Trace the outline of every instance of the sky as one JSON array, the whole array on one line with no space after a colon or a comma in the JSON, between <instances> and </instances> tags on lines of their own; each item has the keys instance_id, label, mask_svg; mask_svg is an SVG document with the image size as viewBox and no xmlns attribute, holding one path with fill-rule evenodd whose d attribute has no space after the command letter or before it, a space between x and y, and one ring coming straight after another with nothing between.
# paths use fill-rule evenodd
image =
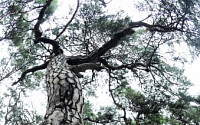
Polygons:
<instances>
[{"instance_id":1,"label":"sky","mask_svg":"<svg viewBox=\"0 0 200 125\"><path fill-rule=\"evenodd\" d=\"M127 12L127 16L130 13L133 20L134 21L138 21L143 19L147 17L148 15L144 13L141 13L136 10L133 5L135 1L136 0L127 0L124 2L125 0L111 0L113 1L109 3L107 7L109 8L108 12L112 14L116 14L116 10L123 10ZM187 63L185 66L185 75L190 79L193 84L194 82L194 86L189 90L190 94L195 95L200 94L200 90L199 92L200 86L200 82L199 84L200 78L199 72L200 70L200 65L199 67L200 61L200 57L198 57L191 63ZM75 6L76 0L70 1L71 4L69 6L68 3L65 1L67 0L59 0L58 6L60 6L61 10L56 11L61 15L66 13L63 9L62 7L66 8L66 6L70 7L75 8ZM43 93L41 92L38 93L32 93L33 105L35 105L35 107L40 107L38 103L39 102L34 102L34 100L37 100L42 103L43 99L37 98ZM105 91L97 90L104 96L99 96L99 98L92 98L93 102L94 100L94 105L102 103L100 102L105 99ZM0 58L2 57L1 55L5 55L1 53L6 53L5 43L1 42L0 43L0 54L1 52ZM180 50L182 50L181 45L179 49ZM110 105L108 104L101 104L104 105ZM104 0L107 1L111 1L109 0ZM42 113L44 113L43 111Z\"/></svg>"},{"instance_id":2,"label":"sky","mask_svg":"<svg viewBox=\"0 0 200 125\"><path fill-rule=\"evenodd\" d=\"M190 80L194 85L189 89L189 93L193 95L195 95L200 94L200 65L199 67L200 61L200 57L196 58L193 62L194 63L189 64L186 64L186 69L185 67L186 71L185 69L185 74Z\"/></svg>"}]
</instances>

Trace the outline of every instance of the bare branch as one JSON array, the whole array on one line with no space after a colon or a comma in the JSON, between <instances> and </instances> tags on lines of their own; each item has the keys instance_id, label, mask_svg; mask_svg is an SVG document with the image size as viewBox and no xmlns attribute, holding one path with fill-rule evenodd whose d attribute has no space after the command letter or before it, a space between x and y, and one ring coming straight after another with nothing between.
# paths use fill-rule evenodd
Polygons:
<instances>
[{"instance_id":1,"label":"bare branch","mask_svg":"<svg viewBox=\"0 0 200 125\"><path fill-rule=\"evenodd\" d=\"M177 27L178 26L174 27L176 26L164 26L157 24L153 24L153 25L140 21L138 22L132 22L128 24L129 29L130 28L145 27L149 29L149 31L165 32L182 31L184 31L182 29Z\"/></svg>"},{"instance_id":2,"label":"bare branch","mask_svg":"<svg viewBox=\"0 0 200 125\"><path fill-rule=\"evenodd\" d=\"M78 10L79 6L79 0L77 0L77 5L76 9L71 18L68 22L60 33L56 36L55 40L57 40L64 32L67 28L74 18Z\"/></svg>"},{"instance_id":3,"label":"bare branch","mask_svg":"<svg viewBox=\"0 0 200 125\"><path fill-rule=\"evenodd\" d=\"M49 61L45 62L44 64L37 66L36 66L32 68L28 69L22 73L21 77L17 80L19 81L14 82L12 85L12 86L17 84L19 82L23 80L28 73L33 72L44 69L46 68L49 62Z\"/></svg>"},{"instance_id":4,"label":"bare branch","mask_svg":"<svg viewBox=\"0 0 200 125\"><path fill-rule=\"evenodd\" d=\"M13 97L13 92L9 100L9 102L6 113L5 117L5 121L4 125L7 125L8 122L11 122L12 117L10 116L11 117L7 117L11 114L13 114L11 113L15 111L14 110L17 106L17 104L19 101L21 94L22 90L21 90L18 95L16 99L16 100L12 106L11 104L11 100ZM8 108L11 107L11 109Z\"/></svg>"},{"instance_id":5,"label":"bare branch","mask_svg":"<svg viewBox=\"0 0 200 125\"><path fill-rule=\"evenodd\" d=\"M44 19L43 20L45 12L50 5L53 0L48 0L46 3L46 5L44 5L39 14L38 20L35 25L34 28L35 38L36 40L42 36L42 34L39 28Z\"/></svg>"},{"instance_id":6,"label":"bare branch","mask_svg":"<svg viewBox=\"0 0 200 125\"><path fill-rule=\"evenodd\" d=\"M35 40L35 43L41 42L46 43L52 45L53 49L53 53L56 55L63 53L63 51L60 47L58 42L54 40L48 39L49 38L40 37L42 38L38 38L36 42Z\"/></svg>"},{"instance_id":7,"label":"bare branch","mask_svg":"<svg viewBox=\"0 0 200 125\"><path fill-rule=\"evenodd\" d=\"M70 70L74 72L80 79L82 76L79 72L84 72L89 69L99 71L105 68L103 68L103 67L97 64L93 63L85 63L77 65L72 65L70 68Z\"/></svg>"},{"instance_id":8,"label":"bare branch","mask_svg":"<svg viewBox=\"0 0 200 125\"><path fill-rule=\"evenodd\" d=\"M75 65L70 67L71 70L75 72L83 72L87 70L88 69L99 71L102 69L103 69L103 67L97 64L93 63L82 63L84 64Z\"/></svg>"},{"instance_id":9,"label":"bare branch","mask_svg":"<svg viewBox=\"0 0 200 125\"><path fill-rule=\"evenodd\" d=\"M99 61L100 62L106 67L112 70L117 70L125 68L130 69L131 69L135 68L139 66L143 67L147 67L147 65L142 63L136 62L137 63L127 64L123 64L119 66L113 66L109 65L107 61L104 59L100 58Z\"/></svg>"}]
</instances>

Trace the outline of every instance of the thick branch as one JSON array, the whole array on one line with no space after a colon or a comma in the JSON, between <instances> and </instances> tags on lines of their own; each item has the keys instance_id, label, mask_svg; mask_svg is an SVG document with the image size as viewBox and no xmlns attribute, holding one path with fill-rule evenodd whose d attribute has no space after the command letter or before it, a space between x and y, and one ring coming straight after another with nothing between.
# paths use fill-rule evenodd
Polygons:
<instances>
[{"instance_id":1,"label":"thick branch","mask_svg":"<svg viewBox=\"0 0 200 125\"><path fill-rule=\"evenodd\" d=\"M48 0L46 3L46 5L44 5L39 14L38 20L35 25L34 28L35 38L36 40L42 36L42 34L40 30L39 29L40 26L43 21L43 20L45 13L45 12L50 5L53 0Z\"/></svg>"},{"instance_id":2,"label":"thick branch","mask_svg":"<svg viewBox=\"0 0 200 125\"><path fill-rule=\"evenodd\" d=\"M125 36L133 34L135 32L129 27L125 29L120 32L114 34L110 41L109 41L103 45L103 46L98 49L97 52L96 52L89 56L89 57L91 60L95 60L102 56L103 55L110 49L118 45L120 40L121 40L121 38L125 37Z\"/></svg>"},{"instance_id":3,"label":"thick branch","mask_svg":"<svg viewBox=\"0 0 200 125\"><path fill-rule=\"evenodd\" d=\"M112 48L113 48L119 44L120 39L126 36L134 33L134 29L133 31L132 28L142 27L146 27L147 28L151 31L164 32L172 32L176 30L178 31L182 31L182 30L176 27L171 27L159 25L155 24L151 25L147 23L140 21L138 22L133 22L129 23L129 24L126 28L121 31L114 34L111 39L96 51L90 54L89 56L85 57L71 57L68 61L69 64L72 65L76 65L84 63L95 62L103 55L109 50ZM37 42L40 41L42 42L51 44L53 47L53 51L55 54L56 55L60 54L60 51L62 51L59 46L57 42L55 40L51 40L46 38L39 38ZM65 29L64 27L63 31L64 33L64 29ZM67 27L68 23L66 26ZM60 36L62 33L61 31L61 33Z\"/></svg>"},{"instance_id":4,"label":"thick branch","mask_svg":"<svg viewBox=\"0 0 200 125\"><path fill-rule=\"evenodd\" d=\"M144 27L148 28L150 31L165 32L172 32L176 30L178 31L182 31L180 28L171 26L164 26L156 24L153 24L153 25L140 21L138 22L133 22L129 23L129 27L131 28Z\"/></svg>"},{"instance_id":5,"label":"thick branch","mask_svg":"<svg viewBox=\"0 0 200 125\"><path fill-rule=\"evenodd\" d=\"M22 73L21 77L17 80L19 81L14 82L12 85L12 86L17 84L19 82L23 80L28 73L33 72L44 69L46 68L48 63L50 62L48 61L43 64L38 66L36 66L32 68L28 69Z\"/></svg>"},{"instance_id":6,"label":"thick branch","mask_svg":"<svg viewBox=\"0 0 200 125\"><path fill-rule=\"evenodd\" d=\"M54 40L53 40L46 38L42 37L38 39L36 43L39 42L47 43L48 44L52 45L53 49L53 53L56 55L63 53L63 52L60 47L58 42Z\"/></svg>"},{"instance_id":7,"label":"thick branch","mask_svg":"<svg viewBox=\"0 0 200 125\"><path fill-rule=\"evenodd\" d=\"M61 52L62 54L62 50L61 50L57 41L46 38L41 37L42 35L42 33L39 28L41 24L44 20L44 18L45 12L50 5L53 0L48 0L41 10L39 14L39 17L36 19L38 20L35 25L34 27L35 39L37 39L33 42L36 44L40 42L51 44L53 47L53 53L56 55L60 54Z\"/></svg>"},{"instance_id":8,"label":"thick branch","mask_svg":"<svg viewBox=\"0 0 200 125\"><path fill-rule=\"evenodd\" d=\"M75 72L84 72L89 69L99 71L102 69L103 69L103 67L97 64L93 63L82 63L84 64L75 65L70 67L71 70Z\"/></svg>"},{"instance_id":9,"label":"thick branch","mask_svg":"<svg viewBox=\"0 0 200 125\"><path fill-rule=\"evenodd\" d=\"M71 66L70 69L72 71L80 78L83 77L79 72L84 72L89 69L99 71L103 69L103 67L97 64L93 63L82 63L84 64L75 65Z\"/></svg>"},{"instance_id":10,"label":"thick branch","mask_svg":"<svg viewBox=\"0 0 200 125\"><path fill-rule=\"evenodd\" d=\"M121 39L122 38L126 36L134 33L134 30L131 29L131 27L127 27L129 28L126 28L123 30L119 32L114 34L111 39L96 51L91 54L87 57L73 57L68 60L68 63L72 65L76 65L78 64L91 62L95 62L103 55L109 50L112 48L113 48L118 45Z\"/></svg>"},{"instance_id":11,"label":"thick branch","mask_svg":"<svg viewBox=\"0 0 200 125\"><path fill-rule=\"evenodd\" d=\"M155 24L151 25L147 23L140 21L138 22L133 22L129 23L127 27L121 31L114 34L111 39L96 51L91 54L87 57L72 57L72 58L68 60L68 63L72 65L75 65L83 63L94 62L98 61L99 58L103 55L109 50L112 48L113 48L118 45L121 39L122 38L128 35L130 35L134 33L134 30L131 29L139 27L144 27L148 28L149 31L166 32L181 31L183 30L177 27L169 26L164 26Z\"/></svg>"}]
</instances>

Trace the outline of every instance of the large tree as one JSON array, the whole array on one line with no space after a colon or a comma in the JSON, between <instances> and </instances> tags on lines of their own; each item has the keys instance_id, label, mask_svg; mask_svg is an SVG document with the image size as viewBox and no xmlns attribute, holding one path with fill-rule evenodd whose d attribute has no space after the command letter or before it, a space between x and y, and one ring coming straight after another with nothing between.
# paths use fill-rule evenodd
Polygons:
<instances>
[{"instance_id":1,"label":"large tree","mask_svg":"<svg viewBox=\"0 0 200 125\"><path fill-rule=\"evenodd\" d=\"M5 80L19 78L14 82L10 83L8 89L10 93L3 96L0 101L3 108L3 98L10 97L8 101L7 110L0 112L0 116L4 118L5 124L41 124L46 125L89 124L97 123L106 124L124 124L128 125L151 124L199 124L200 120L199 115L199 97L192 97L186 92L191 84L183 74L184 70L178 68L173 65L173 62L178 61L184 63L186 58L182 55L177 56L174 47L186 43L192 54L198 54L199 42L199 0L147 0L137 4L137 8L147 14L146 18L136 22L132 21L131 17L124 16L123 12L117 12L113 15L106 13L107 3L102 0L90 0L76 1L76 7L65 13L61 17L59 13L65 9L55 12L59 8L57 0L1 0L0 7L2 34L0 37L0 41L8 44L9 53L7 57L3 58L1 62L2 69L0 79L2 85ZM20 97L38 88L41 83L47 91L47 105L45 117L41 118L35 111L26 109L25 99ZM104 86L103 89L107 89L107 93L114 104L109 107L101 107L97 113L92 110L92 103L88 98L96 95L95 91L100 88L97 86ZM87 70L91 70L84 74L79 73ZM196 105L191 105L192 101ZM192 117L193 112L196 117ZM165 51L170 54L163 53ZM42 70L46 68L46 72Z\"/></svg>"}]
</instances>

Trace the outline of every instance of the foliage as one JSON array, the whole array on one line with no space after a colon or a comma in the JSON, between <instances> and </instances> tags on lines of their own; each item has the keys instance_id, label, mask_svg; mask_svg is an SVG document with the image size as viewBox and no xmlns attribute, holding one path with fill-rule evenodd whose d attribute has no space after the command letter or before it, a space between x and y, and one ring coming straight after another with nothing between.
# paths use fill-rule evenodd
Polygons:
<instances>
[{"instance_id":1,"label":"foliage","mask_svg":"<svg viewBox=\"0 0 200 125\"><path fill-rule=\"evenodd\" d=\"M32 67L48 61L54 53L53 47L43 42L37 43L36 35L38 29L42 32L40 37L44 37L58 41L60 47L69 58L78 57L82 58L89 57L93 53L98 53L103 45L115 38L119 37L119 43L108 50L100 57L96 60L91 61L105 68L98 72L93 70L86 73L80 78L85 94L84 121L86 125L99 124L124 124L128 125L151 124L198 124L200 121L200 96L192 97L186 92L192 83L184 76L184 70L178 68L172 64L171 60L178 62L180 58L175 56L175 52L169 57L162 53L164 46L169 54L175 43L187 43L193 53L198 54L200 30L199 25L199 0L146 0L136 5L138 9L149 14L147 18L140 21L132 27L134 34L125 34L122 38L118 36L120 32L129 27L132 19L128 16L123 16L122 10L113 15L106 13L106 3L102 0L86 0L76 7L80 10L74 12L75 16L68 15L61 16L62 23L58 22L59 18L54 12L59 8L58 0L53 0L47 8L41 20L38 19L44 8L50 0L26 0L22 1L16 0L0 0L0 24L3 28L0 38L0 42L4 42L9 43L9 58L6 57L1 60L1 71L0 81L1 85L6 78L15 81L18 76ZM4 118L6 124L20 124L25 123L38 124L42 122L42 117L35 110L29 110L28 105L25 103L26 97L21 98L20 95L24 95L43 86L44 90L44 81L45 71L39 71L26 75L25 79L19 83L19 87L15 88L8 88L7 94L4 94L0 100L0 121ZM98 89L105 89L109 99L114 103L112 105L99 107L98 111L94 110L95 106L90 101L90 97L98 97ZM9 98L8 104L3 104L3 101ZM7 105L7 111L1 108ZM37 30L36 23L40 25ZM69 14L73 11L69 9ZM140 25L143 21L145 25ZM71 16L71 22L69 21ZM5 69L8 69L5 73Z\"/></svg>"},{"instance_id":2,"label":"foliage","mask_svg":"<svg viewBox=\"0 0 200 125\"><path fill-rule=\"evenodd\" d=\"M193 47L197 50L195 54L199 54L198 47L199 49L199 41L198 43L199 37L199 27L200 25L198 19L199 21L199 17L198 17L200 9L199 11L199 9L200 3L199 5L199 0L160 0L156 1L152 0L145 0L144 3L142 2L137 6L140 10L149 12L149 14L153 15L153 20L156 24L169 25L167 24L174 25L175 25L175 21L174 19L176 18L180 19L180 20L176 20L181 22L179 24L181 28L182 27L186 28L185 29L181 34L185 36L183 39L188 45ZM181 20L185 15L186 17L185 19L181 21ZM183 25L184 22L187 25Z\"/></svg>"}]
</instances>

